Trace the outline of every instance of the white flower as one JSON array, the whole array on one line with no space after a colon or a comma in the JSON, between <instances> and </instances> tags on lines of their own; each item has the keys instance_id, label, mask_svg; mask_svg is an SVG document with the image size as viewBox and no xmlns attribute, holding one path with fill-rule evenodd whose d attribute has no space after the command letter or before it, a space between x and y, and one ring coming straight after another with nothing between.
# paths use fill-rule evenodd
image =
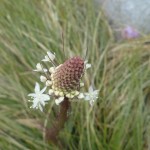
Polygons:
<instances>
[{"instance_id":1,"label":"white flower","mask_svg":"<svg viewBox=\"0 0 150 150\"><path fill-rule=\"evenodd\" d=\"M35 93L31 93L27 96L32 96L30 97L34 100L31 102L33 102L32 106L29 108L34 108L38 109L38 108L42 111L43 111L43 107L41 106L45 106L46 103L45 102L50 100L50 96L46 94L43 94L43 93L46 89L46 87L44 87L40 92L40 87L38 83L36 81L35 88Z\"/></svg>"},{"instance_id":2,"label":"white flower","mask_svg":"<svg viewBox=\"0 0 150 150\"><path fill-rule=\"evenodd\" d=\"M89 88L89 92L88 93L84 93L85 95L85 100L88 100L88 102L89 100L91 107L97 98L98 98L98 94L99 90L93 90L93 88L91 85Z\"/></svg>"},{"instance_id":3,"label":"white flower","mask_svg":"<svg viewBox=\"0 0 150 150\"><path fill-rule=\"evenodd\" d=\"M52 81L48 80L46 82L46 86L51 86L52 85Z\"/></svg>"},{"instance_id":4,"label":"white flower","mask_svg":"<svg viewBox=\"0 0 150 150\"><path fill-rule=\"evenodd\" d=\"M84 83L82 81L80 84L80 87L83 87L84 85Z\"/></svg>"},{"instance_id":5,"label":"white flower","mask_svg":"<svg viewBox=\"0 0 150 150\"><path fill-rule=\"evenodd\" d=\"M44 72L42 71L47 72L47 69L41 67L43 66L39 63L36 65L36 70L33 70L39 72Z\"/></svg>"},{"instance_id":6,"label":"white flower","mask_svg":"<svg viewBox=\"0 0 150 150\"><path fill-rule=\"evenodd\" d=\"M42 67L40 63L39 62L36 66L36 70L33 71L43 71Z\"/></svg>"},{"instance_id":7,"label":"white flower","mask_svg":"<svg viewBox=\"0 0 150 150\"><path fill-rule=\"evenodd\" d=\"M48 95L52 95L54 92L51 88L48 93L50 94Z\"/></svg>"},{"instance_id":8,"label":"white flower","mask_svg":"<svg viewBox=\"0 0 150 150\"><path fill-rule=\"evenodd\" d=\"M50 67L49 71L50 73L54 73L55 71L55 67Z\"/></svg>"},{"instance_id":9,"label":"white flower","mask_svg":"<svg viewBox=\"0 0 150 150\"><path fill-rule=\"evenodd\" d=\"M59 105L64 99L64 97L58 97L60 98L56 99L55 100L56 105Z\"/></svg>"},{"instance_id":10,"label":"white flower","mask_svg":"<svg viewBox=\"0 0 150 150\"><path fill-rule=\"evenodd\" d=\"M79 95L79 91L75 91L76 92L72 92L74 93L72 94L76 96Z\"/></svg>"},{"instance_id":11,"label":"white flower","mask_svg":"<svg viewBox=\"0 0 150 150\"><path fill-rule=\"evenodd\" d=\"M48 56L51 60L52 62L55 58L55 52L53 55L50 51L48 52L47 53Z\"/></svg>"},{"instance_id":12,"label":"white flower","mask_svg":"<svg viewBox=\"0 0 150 150\"><path fill-rule=\"evenodd\" d=\"M85 62L84 60L85 69L91 68L91 64L89 64L87 60Z\"/></svg>"},{"instance_id":13,"label":"white flower","mask_svg":"<svg viewBox=\"0 0 150 150\"><path fill-rule=\"evenodd\" d=\"M55 57L55 52L54 54L50 52L47 52L47 54L43 60L41 61L51 61L49 60L54 61Z\"/></svg>"},{"instance_id":14,"label":"white flower","mask_svg":"<svg viewBox=\"0 0 150 150\"><path fill-rule=\"evenodd\" d=\"M44 59L41 61L46 61L44 62L49 61L50 61L49 57L46 55Z\"/></svg>"},{"instance_id":15,"label":"white flower","mask_svg":"<svg viewBox=\"0 0 150 150\"><path fill-rule=\"evenodd\" d=\"M56 91L53 93L57 96L59 96L59 91Z\"/></svg>"},{"instance_id":16,"label":"white flower","mask_svg":"<svg viewBox=\"0 0 150 150\"><path fill-rule=\"evenodd\" d=\"M40 76L40 81L42 82L46 82L47 78L44 76Z\"/></svg>"}]
</instances>

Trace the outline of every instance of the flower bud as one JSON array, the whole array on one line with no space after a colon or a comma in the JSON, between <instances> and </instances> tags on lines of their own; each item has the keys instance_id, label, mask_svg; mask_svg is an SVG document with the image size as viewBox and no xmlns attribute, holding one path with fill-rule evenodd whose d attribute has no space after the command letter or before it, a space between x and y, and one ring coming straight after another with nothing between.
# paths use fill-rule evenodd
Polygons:
<instances>
[{"instance_id":1,"label":"flower bud","mask_svg":"<svg viewBox=\"0 0 150 150\"><path fill-rule=\"evenodd\" d=\"M40 81L42 82L46 82L47 78L44 76L40 76Z\"/></svg>"},{"instance_id":2,"label":"flower bud","mask_svg":"<svg viewBox=\"0 0 150 150\"><path fill-rule=\"evenodd\" d=\"M48 91L49 95L51 95L55 92L51 89Z\"/></svg>"},{"instance_id":3,"label":"flower bud","mask_svg":"<svg viewBox=\"0 0 150 150\"><path fill-rule=\"evenodd\" d=\"M59 105L64 99L64 97L58 97L60 98L56 99L55 100L56 105Z\"/></svg>"},{"instance_id":4,"label":"flower bud","mask_svg":"<svg viewBox=\"0 0 150 150\"><path fill-rule=\"evenodd\" d=\"M50 67L49 71L50 73L54 73L55 69L54 67Z\"/></svg>"},{"instance_id":5,"label":"flower bud","mask_svg":"<svg viewBox=\"0 0 150 150\"><path fill-rule=\"evenodd\" d=\"M48 80L46 82L46 86L51 86L52 85L52 81Z\"/></svg>"},{"instance_id":6,"label":"flower bud","mask_svg":"<svg viewBox=\"0 0 150 150\"><path fill-rule=\"evenodd\" d=\"M80 87L83 87L84 85L84 83L82 81L80 84Z\"/></svg>"}]
</instances>

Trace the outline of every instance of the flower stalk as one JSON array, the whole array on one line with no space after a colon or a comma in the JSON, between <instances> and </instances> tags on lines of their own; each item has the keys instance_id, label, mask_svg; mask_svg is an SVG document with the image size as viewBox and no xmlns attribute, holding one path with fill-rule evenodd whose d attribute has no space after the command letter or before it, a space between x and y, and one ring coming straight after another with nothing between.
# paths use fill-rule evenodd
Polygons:
<instances>
[{"instance_id":1,"label":"flower stalk","mask_svg":"<svg viewBox=\"0 0 150 150\"><path fill-rule=\"evenodd\" d=\"M59 142L58 137L59 133L64 126L66 121L67 121L68 117L68 112L70 107L70 103L68 98L66 97L65 97L63 102L61 103L60 104L60 110L55 121L53 123L51 128L47 128L46 131L46 139L48 142L52 142L53 144L58 145L58 140Z\"/></svg>"}]
</instances>

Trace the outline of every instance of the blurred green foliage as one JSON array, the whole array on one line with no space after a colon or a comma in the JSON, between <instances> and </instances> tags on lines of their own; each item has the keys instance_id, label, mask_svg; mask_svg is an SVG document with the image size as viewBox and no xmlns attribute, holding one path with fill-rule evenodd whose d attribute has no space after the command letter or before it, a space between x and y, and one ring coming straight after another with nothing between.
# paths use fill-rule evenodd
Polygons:
<instances>
[{"instance_id":1,"label":"blurred green foliage","mask_svg":"<svg viewBox=\"0 0 150 150\"><path fill-rule=\"evenodd\" d=\"M92 68L88 72L85 77L85 90L91 83L95 85L96 89L100 89L99 98L92 109L86 102L72 103L72 107L70 112L69 119L64 128L60 134L60 141L62 149L77 150L146 150L150 149L150 105L150 46L147 41L150 37L146 37L136 40L117 43L114 41L113 32L105 17L101 11L96 11L92 1L88 0L76 0L72 1L68 0L58 0L54 1L48 0L17 0L13 1L7 0L0 1L0 56L1 54L0 64L0 150L23 150L60 149L52 144L45 143L43 126L49 126L53 120L55 112L59 110L52 102L48 105L44 113L29 108L30 106L27 95L33 91L35 82L39 80L39 76L32 71L48 50L56 53L57 60L62 64L64 59L76 55L85 57L86 49L88 49L86 58L92 64ZM65 35L63 36L65 52L63 51L62 33Z\"/></svg>"}]
</instances>

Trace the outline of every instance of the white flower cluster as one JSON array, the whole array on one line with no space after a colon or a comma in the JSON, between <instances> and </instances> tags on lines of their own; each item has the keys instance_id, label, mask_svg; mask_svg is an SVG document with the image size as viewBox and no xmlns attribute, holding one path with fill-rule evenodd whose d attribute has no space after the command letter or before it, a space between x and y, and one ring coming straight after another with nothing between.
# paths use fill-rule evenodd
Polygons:
<instances>
[{"instance_id":1,"label":"white flower cluster","mask_svg":"<svg viewBox=\"0 0 150 150\"><path fill-rule=\"evenodd\" d=\"M45 83L45 87L40 91L40 87L39 83L36 82L35 87L35 93L31 93L27 96L30 96L32 100L28 100L33 103L31 107L29 108L33 108L40 109L42 112L44 107L46 103L47 105L47 101L51 100L52 97L56 99L55 100L56 105L58 105L64 100L65 96L69 98L71 99L72 97L73 99L75 95L77 97L75 98L81 99L85 99L83 100L89 101L90 105L93 105L94 102L98 97L99 90L93 90L93 88L91 85L89 88L89 92L85 93L83 93L76 91L76 94L75 92L73 97L71 94L70 97L69 97L69 93L68 95L64 95L63 93L56 91L54 91L51 87L53 86L53 82L51 80L51 76L60 65L58 66L52 66L48 69L43 67L41 63L39 63L36 65L36 69L33 71L39 72L43 72L41 73L45 74L40 76L40 81L44 83ZM42 61L46 62L50 62L54 65L55 58L55 54L51 53L52 52L47 52L47 54L43 60ZM84 66L85 70L91 67L91 64L88 64L88 61L84 61ZM81 82L80 85L80 87L83 87L84 85L85 84ZM47 94L43 94L46 90L48 87L48 91Z\"/></svg>"}]
</instances>

